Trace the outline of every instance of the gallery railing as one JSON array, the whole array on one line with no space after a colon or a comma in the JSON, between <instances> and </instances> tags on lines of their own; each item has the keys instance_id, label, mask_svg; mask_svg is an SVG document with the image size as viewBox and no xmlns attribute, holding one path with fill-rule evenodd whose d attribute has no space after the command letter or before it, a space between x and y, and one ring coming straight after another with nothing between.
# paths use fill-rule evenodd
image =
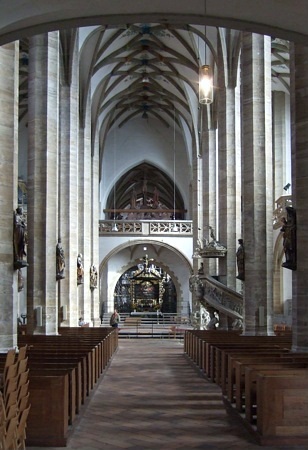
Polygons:
<instances>
[{"instance_id":1,"label":"gallery railing","mask_svg":"<svg viewBox=\"0 0 308 450\"><path fill-rule=\"evenodd\" d=\"M241 322L243 318L243 296L235 291L231 289L209 276L192 275L189 280L191 292L194 292L195 296L206 309L209 306L217 310L233 320Z\"/></svg>"},{"instance_id":2,"label":"gallery railing","mask_svg":"<svg viewBox=\"0 0 308 450\"><path fill-rule=\"evenodd\" d=\"M207 302L212 306L232 317L235 319L242 319L243 315L243 296L235 291L230 289L224 285L220 283L213 278L208 276L204 278L203 277L202 281L204 288L204 297Z\"/></svg>"},{"instance_id":3,"label":"gallery railing","mask_svg":"<svg viewBox=\"0 0 308 450\"><path fill-rule=\"evenodd\" d=\"M193 236L193 222L189 220L183 220L153 221L149 220L139 221L113 220L101 220L99 223L99 236L112 235L125 235L129 234L138 236L161 235L181 236Z\"/></svg>"}]
</instances>

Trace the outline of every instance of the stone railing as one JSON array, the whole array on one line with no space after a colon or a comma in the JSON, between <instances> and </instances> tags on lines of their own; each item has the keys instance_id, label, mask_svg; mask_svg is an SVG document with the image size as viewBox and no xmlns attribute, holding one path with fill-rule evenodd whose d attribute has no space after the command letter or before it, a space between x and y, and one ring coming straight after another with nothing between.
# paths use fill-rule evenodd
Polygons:
<instances>
[{"instance_id":1,"label":"stone railing","mask_svg":"<svg viewBox=\"0 0 308 450\"><path fill-rule=\"evenodd\" d=\"M202 283L204 287L204 297L207 302L212 306L217 309L229 316L233 318L242 320L243 316L243 299L242 295L230 289L224 285L220 283L213 278L208 276L202 279Z\"/></svg>"},{"instance_id":2,"label":"stone railing","mask_svg":"<svg viewBox=\"0 0 308 450\"><path fill-rule=\"evenodd\" d=\"M140 235L144 236L155 235L164 235L168 234L172 236L189 236L193 237L193 222L187 220L183 221L179 220L159 221L153 221L147 220L143 221L109 220L101 220L99 223L99 236L112 235Z\"/></svg>"},{"instance_id":3,"label":"stone railing","mask_svg":"<svg viewBox=\"0 0 308 450\"><path fill-rule=\"evenodd\" d=\"M209 306L215 309L229 317L235 321L239 321L242 322L243 316L243 299L242 295L230 289L210 276L195 275L190 278L190 291L195 293L196 297L204 307Z\"/></svg>"}]
</instances>

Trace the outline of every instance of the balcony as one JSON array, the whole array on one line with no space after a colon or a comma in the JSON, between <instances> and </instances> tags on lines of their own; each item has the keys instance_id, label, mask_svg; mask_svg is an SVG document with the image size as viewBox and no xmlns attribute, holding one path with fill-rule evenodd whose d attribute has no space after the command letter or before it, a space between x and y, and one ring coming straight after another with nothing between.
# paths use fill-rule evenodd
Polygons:
<instances>
[{"instance_id":1,"label":"balcony","mask_svg":"<svg viewBox=\"0 0 308 450\"><path fill-rule=\"evenodd\" d=\"M159 221L145 220L138 221L116 220L101 220L99 223L99 236L113 235L114 236L124 235L141 236L167 236L186 237L193 236L193 222L190 220L163 220Z\"/></svg>"}]
</instances>

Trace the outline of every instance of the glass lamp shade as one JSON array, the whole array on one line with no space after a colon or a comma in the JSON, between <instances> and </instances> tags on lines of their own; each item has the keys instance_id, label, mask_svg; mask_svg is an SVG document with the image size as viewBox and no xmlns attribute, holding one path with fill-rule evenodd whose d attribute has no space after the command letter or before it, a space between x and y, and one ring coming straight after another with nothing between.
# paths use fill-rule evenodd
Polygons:
<instances>
[{"instance_id":1,"label":"glass lamp shade","mask_svg":"<svg viewBox=\"0 0 308 450\"><path fill-rule=\"evenodd\" d=\"M211 67L207 65L204 65L199 68L199 103L202 104L211 104L213 101L213 75Z\"/></svg>"}]
</instances>

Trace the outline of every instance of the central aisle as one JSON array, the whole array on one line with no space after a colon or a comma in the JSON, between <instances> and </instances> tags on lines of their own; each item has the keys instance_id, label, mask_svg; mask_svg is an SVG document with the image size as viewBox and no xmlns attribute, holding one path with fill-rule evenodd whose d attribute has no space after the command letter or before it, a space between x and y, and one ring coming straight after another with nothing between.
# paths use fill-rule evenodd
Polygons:
<instances>
[{"instance_id":1,"label":"central aisle","mask_svg":"<svg viewBox=\"0 0 308 450\"><path fill-rule=\"evenodd\" d=\"M95 449L106 450L155 450L224 449L245 450L259 449L267 450L275 447L261 447L255 443L245 429L228 415L223 403L220 389L214 384L201 377L183 354L183 343L173 339L127 339L119 341L119 348L105 374L94 391L82 416L76 425L66 448L89 450ZM284 450L292 448L284 446Z\"/></svg>"}]
</instances>

